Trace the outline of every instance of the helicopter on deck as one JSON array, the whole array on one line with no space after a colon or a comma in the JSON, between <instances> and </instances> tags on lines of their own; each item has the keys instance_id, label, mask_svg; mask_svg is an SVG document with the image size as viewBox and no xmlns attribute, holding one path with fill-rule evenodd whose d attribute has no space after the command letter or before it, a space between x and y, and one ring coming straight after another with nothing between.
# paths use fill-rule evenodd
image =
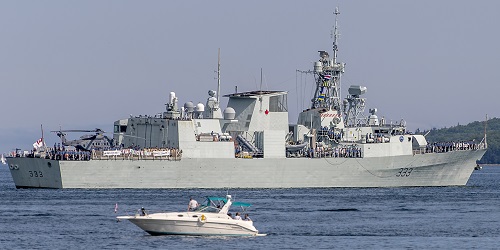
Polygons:
<instances>
[{"instance_id":1,"label":"helicopter on deck","mask_svg":"<svg viewBox=\"0 0 500 250\"><path fill-rule=\"evenodd\" d=\"M51 131L61 138L62 145L75 147L78 150L87 151L91 151L92 149L97 150L107 150L111 148L115 147L114 140L105 135L106 132L101 129L97 128L93 130L63 130ZM72 140L67 140L66 136L68 132L86 133L90 133L92 132L96 134L86 134L81 136L80 139Z\"/></svg>"}]
</instances>

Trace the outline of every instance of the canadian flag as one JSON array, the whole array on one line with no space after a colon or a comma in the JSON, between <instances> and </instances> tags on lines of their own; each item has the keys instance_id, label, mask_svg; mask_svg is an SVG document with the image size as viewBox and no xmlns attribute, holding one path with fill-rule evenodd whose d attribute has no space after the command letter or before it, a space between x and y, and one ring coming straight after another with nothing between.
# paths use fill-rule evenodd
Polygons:
<instances>
[{"instance_id":1,"label":"canadian flag","mask_svg":"<svg viewBox=\"0 0 500 250\"><path fill-rule=\"evenodd\" d=\"M33 142L33 147L36 149L41 148L43 145L43 139L42 138L38 139L34 144Z\"/></svg>"}]
</instances>

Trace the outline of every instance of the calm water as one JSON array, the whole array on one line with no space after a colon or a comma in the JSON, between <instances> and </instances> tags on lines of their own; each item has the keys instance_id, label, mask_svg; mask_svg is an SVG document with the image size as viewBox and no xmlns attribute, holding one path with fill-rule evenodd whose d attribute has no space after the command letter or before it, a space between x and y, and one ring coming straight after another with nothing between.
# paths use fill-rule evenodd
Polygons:
<instances>
[{"instance_id":1,"label":"calm water","mask_svg":"<svg viewBox=\"0 0 500 250\"><path fill-rule=\"evenodd\" d=\"M150 236L128 221L117 222L114 216L130 214L142 206L154 211L167 210L179 211L185 210L190 195L201 201L208 195L225 195L225 190L38 190L16 190L6 165L0 165L0 249L147 249L151 248L170 249L190 248L209 249L330 249L334 248L349 249L427 249L434 248L457 249L498 249L500 240L500 167L486 167L481 171L475 171L466 187L420 188L290 189L234 190L230 192L236 200L249 202L253 204L249 211L256 227L269 236L244 238L214 237ZM115 202L119 207L118 214L114 213Z\"/></svg>"}]
</instances>

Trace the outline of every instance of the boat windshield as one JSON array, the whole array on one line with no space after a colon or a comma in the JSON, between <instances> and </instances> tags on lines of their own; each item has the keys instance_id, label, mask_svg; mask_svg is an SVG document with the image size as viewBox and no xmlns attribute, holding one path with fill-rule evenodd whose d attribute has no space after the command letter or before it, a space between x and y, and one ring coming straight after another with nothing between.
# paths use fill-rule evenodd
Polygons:
<instances>
[{"instance_id":1,"label":"boat windshield","mask_svg":"<svg viewBox=\"0 0 500 250\"><path fill-rule=\"evenodd\" d=\"M223 197L209 197L211 196L207 197L206 198L205 202L200 205L196 211L201 212L219 213L222 208L227 202L227 198ZM247 207L251 206L251 204L242 202L232 202L232 206L240 207L243 209Z\"/></svg>"}]
</instances>

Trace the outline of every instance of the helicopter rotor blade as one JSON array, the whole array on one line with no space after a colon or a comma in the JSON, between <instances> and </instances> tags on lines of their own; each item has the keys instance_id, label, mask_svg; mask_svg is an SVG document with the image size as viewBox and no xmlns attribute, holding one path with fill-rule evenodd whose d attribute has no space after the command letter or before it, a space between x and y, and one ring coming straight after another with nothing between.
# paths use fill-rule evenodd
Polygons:
<instances>
[{"instance_id":1,"label":"helicopter rotor blade","mask_svg":"<svg viewBox=\"0 0 500 250\"><path fill-rule=\"evenodd\" d=\"M107 133L104 130L97 128L96 129L90 130L77 129L67 130L63 130L49 131L54 133L61 132L91 132L100 133L98 134Z\"/></svg>"},{"instance_id":2,"label":"helicopter rotor blade","mask_svg":"<svg viewBox=\"0 0 500 250\"><path fill-rule=\"evenodd\" d=\"M96 132L92 130L60 130L58 131L50 131L53 132Z\"/></svg>"}]
</instances>

